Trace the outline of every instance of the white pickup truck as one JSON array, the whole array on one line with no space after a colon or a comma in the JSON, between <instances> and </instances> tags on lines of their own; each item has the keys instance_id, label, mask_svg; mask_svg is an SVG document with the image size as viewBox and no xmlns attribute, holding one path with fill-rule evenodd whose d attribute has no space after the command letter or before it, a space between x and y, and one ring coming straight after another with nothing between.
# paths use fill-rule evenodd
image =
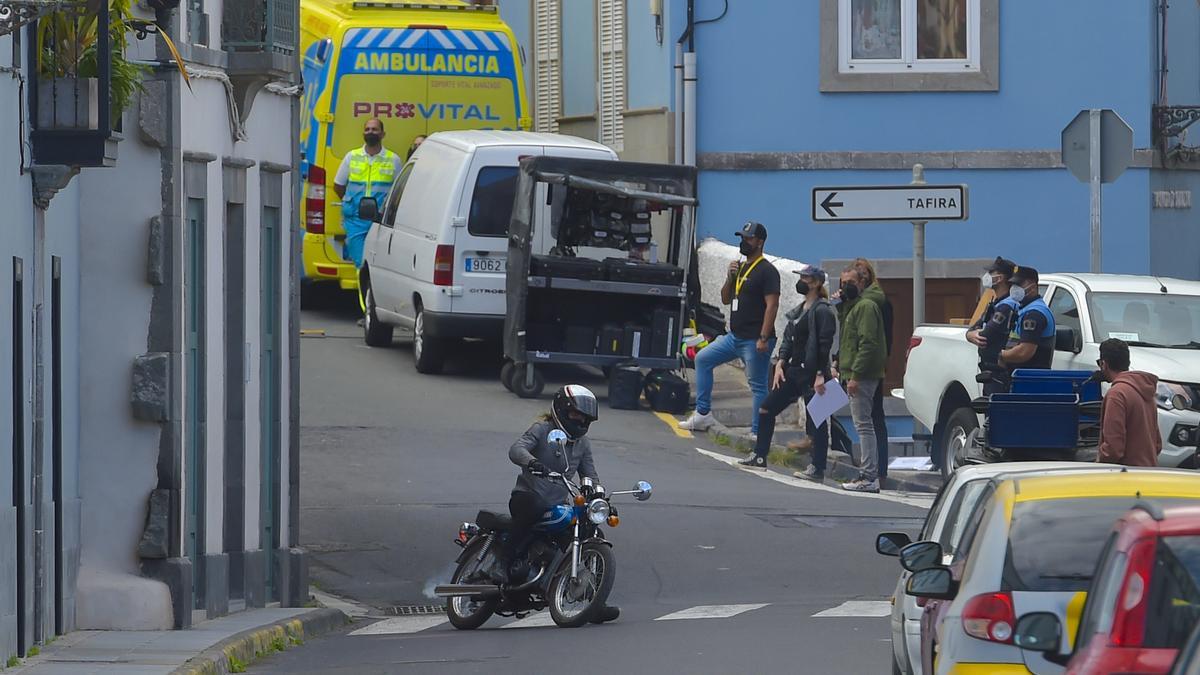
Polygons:
<instances>
[{"instance_id":1,"label":"white pickup truck","mask_svg":"<svg viewBox=\"0 0 1200 675\"><path fill-rule=\"evenodd\" d=\"M1040 291L1053 313L1059 334L1052 368L1064 370L1096 370L1100 342L1114 336L1131 344L1131 368L1158 375L1158 418L1163 448L1159 459L1161 466L1197 468L1196 448L1200 432L1200 282L1143 276L1067 274L1047 274L1040 277ZM966 340L964 325L919 325L911 339L902 394L911 415L933 433L933 456L954 457L961 453L972 431L982 422L970 406L971 400L982 395L982 386L974 380L978 372L978 349ZM1186 409L1176 409L1171 399L1182 395ZM942 462L944 474L952 471L952 462Z\"/></svg>"}]
</instances>

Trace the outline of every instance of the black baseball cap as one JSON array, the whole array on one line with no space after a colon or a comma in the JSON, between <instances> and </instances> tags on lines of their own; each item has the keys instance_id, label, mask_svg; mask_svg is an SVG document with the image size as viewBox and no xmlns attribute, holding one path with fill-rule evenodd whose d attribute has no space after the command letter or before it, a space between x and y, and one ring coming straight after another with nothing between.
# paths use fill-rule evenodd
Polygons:
<instances>
[{"instance_id":1,"label":"black baseball cap","mask_svg":"<svg viewBox=\"0 0 1200 675\"><path fill-rule=\"evenodd\" d=\"M1017 266L1014 271L1010 279L1015 282L1022 281L1031 281L1036 284L1039 283L1039 276L1038 271L1034 268L1026 266Z\"/></svg>"},{"instance_id":2,"label":"black baseball cap","mask_svg":"<svg viewBox=\"0 0 1200 675\"><path fill-rule=\"evenodd\" d=\"M744 224L740 230L735 233L739 237L755 237L763 240L767 240L767 229L759 222L749 221Z\"/></svg>"},{"instance_id":3,"label":"black baseball cap","mask_svg":"<svg viewBox=\"0 0 1200 675\"><path fill-rule=\"evenodd\" d=\"M1018 267L1016 263L1010 260L997 256L993 262L984 269L989 273L1002 273L1010 277Z\"/></svg>"}]
</instances>

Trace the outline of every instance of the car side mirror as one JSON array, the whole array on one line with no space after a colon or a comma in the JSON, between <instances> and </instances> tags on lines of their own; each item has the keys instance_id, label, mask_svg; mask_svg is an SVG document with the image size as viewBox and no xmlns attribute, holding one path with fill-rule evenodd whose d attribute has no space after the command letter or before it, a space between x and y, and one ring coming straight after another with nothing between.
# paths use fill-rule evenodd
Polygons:
<instances>
[{"instance_id":1,"label":"car side mirror","mask_svg":"<svg viewBox=\"0 0 1200 675\"><path fill-rule=\"evenodd\" d=\"M358 207L358 217L369 222L377 222L379 217L378 202L374 197L361 197Z\"/></svg>"},{"instance_id":2,"label":"car side mirror","mask_svg":"<svg viewBox=\"0 0 1200 675\"><path fill-rule=\"evenodd\" d=\"M902 548L899 553L901 567L913 573L940 566L942 562L943 554L942 547L937 542L923 541L910 544Z\"/></svg>"},{"instance_id":3,"label":"car side mirror","mask_svg":"<svg viewBox=\"0 0 1200 675\"><path fill-rule=\"evenodd\" d=\"M1022 616L1018 619L1013 636L1014 643L1019 647L1028 651L1053 653L1059 651L1062 640L1062 625L1057 615L1049 612L1033 612Z\"/></svg>"},{"instance_id":4,"label":"car side mirror","mask_svg":"<svg viewBox=\"0 0 1200 675\"><path fill-rule=\"evenodd\" d=\"M910 576L906 584L906 594L920 598L950 600L955 597L957 590L957 585L949 568L939 566L921 570Z\"/></svg>"},{"instance_id":5,"label":"car side mirror","mask_svg":"<svg viewBox=\"0 0 1200 675\"><path fill-rule=\"evenodd\" d=\"M1072 328L1068 327L1056 327L1055 344L1055 350L1070 352L1077 354L1082 351L1082 336Z\"/></svg>"},{"instance_id":6,"label":"car side mirror","mask_svg":"<svg viewBox=\"0 0 1200 675\"><path fill-rule=\"evenodd\" d=\"M638 481L638 482L635 488L634 496L639 501L646 501L650 499L652 494L652 485L645 481Z\"/></svg>"},{"instance_id":7,"label":"car side mirror","mask_svg":"<svg viewBox=\"0 0 1200 675\"><path fill-rule=\"evenodd\" d=\"M906 533L892 532L885 532L878 534L876 542L876 550L879 554L892 557L899 557L901 550L911 543L911 539Z\"/></svg>"}]
</instances>

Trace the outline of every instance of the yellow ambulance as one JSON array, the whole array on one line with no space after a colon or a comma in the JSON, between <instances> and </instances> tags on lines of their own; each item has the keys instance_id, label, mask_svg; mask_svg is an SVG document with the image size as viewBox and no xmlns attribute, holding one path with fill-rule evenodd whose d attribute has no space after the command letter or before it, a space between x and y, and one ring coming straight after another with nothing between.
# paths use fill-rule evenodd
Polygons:
<instances>
[{"instance_id":1,"label":"yellow ambulance","mask_svg":"<svg viewBox=\"0 0 1200 675\"><path fill-rule=\"evenodd\" d=\"M531 126L522 70L523 54L510 28L502 21L494 4L453 0L434 2L327 0L301 0L301 41L304 96L300 137L304 191L299 212L305 233L303 243L304 275L308 281L336 282L344 289L357 289L357 272L352 262L343 257L344 234L341 205L332 186L344 154L362 145L362 127L369 118L377 117L385 124L385 147L404 157L415 137L440 131L469 129L526 130Z\"/></svg>"}]
</instances>

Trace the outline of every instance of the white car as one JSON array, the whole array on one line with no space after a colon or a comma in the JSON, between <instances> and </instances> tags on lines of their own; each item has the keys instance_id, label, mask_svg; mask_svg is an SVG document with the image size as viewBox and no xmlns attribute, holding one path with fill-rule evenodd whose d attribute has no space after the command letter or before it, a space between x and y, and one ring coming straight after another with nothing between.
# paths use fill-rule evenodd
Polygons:
<instances>
[{"instance_id":1,"label":"white car","mask_svg":"<svg viewBox=\"0 0 1200 675\"><path fill-rule=\"evenodd\" d=\"M1120 466L1108 464L1084 464L1073 462L1021 462L970 466L959 469L948 482L943 485L929 511L917 541L937 541L943 552L943 564L950 564L962 539L964 527L990 480L1002 475L1042 475L1093 470L1120 471ZM905 593L905 588L911 573L902 569L893 596L893 610L891 616L891 635L893 651L893 673L907 675L922 675L921 652L921 619L924 609L916 604L918 599ZM876 542L877 553L897 557L900 550L912 542L907 534L900 533L881 533Z\"/></svg>"},{"instance_id":2,"label":"white car","mask_svg":"<svg viewBox=\"0 0 1200 675\"><path fill-rule=\"evenodd\" d=\"M1059 339L1052 365L1054 369L1095 371L1101 342L1113 336L1130 343L1131 368L1158 375L1158 422L1163 445L1158 464L1165 467L1197 468L1196 447L1200 440L1200 282L1147 276L1072 274L1043 274L1038 287L1054 316ZM897 391L915 419L934 433L933 456L952 458L962 454L972 431L980 425L980 420L969 404L982 394L982 385L974 380L978 372L978 349L966 340L966 326L925 324L917 327L911 339L902 391ZM953 460L941 462L945 476L953 470Z\"/></svg>"},{"instance_id":3,"label":"white car","mask_svg":"<svg viewBox=\"0 0 1200 675\"><path fill-rule=\"evenodd\" d=\"M439 373L449 348L460 338L501 339L506 309L506 282L507 232L513 206L520 158L545 155L616 161L616 152L600 143L565 135L509 131L455 131L434 133L423 142L397 176L386 203L367 236L359 282L365 342L372 347L390 345L395 324L413 329L415 369L423 373ZM553 240L547 227L535 232L534 253L545 253ZM550 208L541 198L543 212L534 222L549 222Z\"/></svg>"}]
</instances>

